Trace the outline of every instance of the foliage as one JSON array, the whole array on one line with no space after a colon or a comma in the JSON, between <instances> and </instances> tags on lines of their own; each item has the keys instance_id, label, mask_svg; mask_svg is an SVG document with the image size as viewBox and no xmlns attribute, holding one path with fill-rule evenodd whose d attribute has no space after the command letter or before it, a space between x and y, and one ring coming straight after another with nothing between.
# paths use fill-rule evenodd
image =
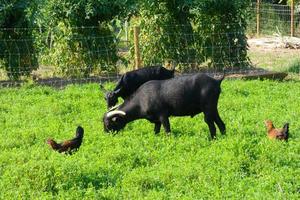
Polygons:
<instances>
[{"instance_id":1,"label":"foliage","mask_svg":"<svg viewBox=\"0 0 300 200\"><path fill-rule=\"evenodd\" d=\"M192 49L193 43L193 37L191 36L193 33L190 17L189 8L186 1L156 1L151 0L147 1L139 1L139 9L138 18L132 19L138 22L132 22L137 23L141 27L140 42L140 46L142 53L142 59L145 65L163 62L165 60L174 60L180 63L192 63L195 59L195 49Z\"/></svg>"},{"instance_id":2,"label":"foliage","mask_svg":"<svg viewBox=\"0 0 300 200\"><path fill-rule=\"evenodd\" d=\"M27 76L34 70L38 67L37 57L36 52L34 46L34 38L32 34L31 23L31 18L29 10L34 8L30 2L31 1L15 0L1 0L0 7L0 57L4 62L3 67L7 72L8 77L11 79L17 79L24 75Z\"/></svg>"},{"instance_id":3,"label":"foliage","mask_svg":"<svg viewBox=\"0 0 300 200\"><path fill-rule=\"evenodd\" d=\"M57 67L58 73L63 75L66 77L72 76L81 77L87 77L93 73L108 70L114 71L115 67L115 64L118 59L117 52L117 48L115 38L107 23L103 23L96 27L74 29L68 26L63 23L59 23L55 28L51 29L51 41L49 41L49 47L40 44L43 54L42 58L43 62Z\"/></svg>"},{"instance_id":4,"label":"foliage","mask_svg":"<svg viewBox=\"0 0 300 200\"><path fill-rule=\"evenodd\" d=\"M168 60L172 60L178 63L188 64L191 63L202 63L210 60L210 66L218 68L229 67L245 67L240 65L242 63L247 65L247 47L245 34L246 22L246 8L250 5L250 1L233 1L227 0L217 1L213 0L199 1L184 0L170 1L163 0L159 1L148 0L139 2L139 13L138 18L133 18L132 22L134 25L139 24L141 28L140 46L142 53L144 64L155 63L160 63Z\"/></svg>"},{"instance_id":5,"label":"foliage","mask_svg":"<svg viewBox=\"0 0 300 200\"><path fill-rule=\"evenodd\" d=\"M1 128L0 147L0 199L7 199L79 199L278 199L299 199L300 177L299 155L300 147L299 137L300 123L299 117L300 113L298 100L300 95L299 82L245 81L224 79L219 104L219 111L227 126L227 135L222 138L218 132L218 140L209 141L209 132L201 114L193 118L187 117L171 117L172 135L167 137L163 132L158 135L153 134L153 125L143 119L129 124L123 131L115 135L104 133L101 116L107 110L103 94L99 93L98 85L70 86L62 90L56 90L48 87L24 86L20 88L0 89L0 124ZM62 155L49 149L44 140L51 136L59 141L73 136L75 129L80 123L85 129L83 144L77 153L71 156ZM266 138L266 131L263 123L264 119L272 119L278 128L287 120L290 124L291 139L287 142L275 141ZM113 88L112 83L105 87Z\"/></svg>"},{"instance_id":6,"label":"foliage","mask_svg":"<svg viewBox=\"0 0 300 200\"><path fill-rule=\"evenodd\" d=\"M37 15L36 20L38 26L42 27L44 31L44 35L48 38L46 47L44 51L47 56L48 52L51 56L47 59L54 62L54 63L64 75L71 76L87 76L96 71L115 70L115 65L118 59L116 41L115 35L112 28L109 24L112 20L123 15L128 6L129 1L105 1L101 0L78 1L70 0L66 1L62 0L60 1L53 0L49 1L44 1L41 5L40 11Z\"/></svg>"},{"instance_id":7,"label":"foliage","mask_svg":"<svg viewBox=\"0 0 300 200\"><path fill-rule=\"evenodd\" d=\"M262 2L260 6L260 34L263 35L270 35L274 34L285 35L290 35L291 27L291 16L290 7L286 5L276 5L269 3ZM256 33L256 12L254 7L252 13L248 18L248 19L251 24L252 21L252 26L248 27L249 32ZM294 26L295 30L295 35L297 35L297 31L299 28L299 23L296 22L299 21L299 15L297 15L297 9L295 9L295 22Z\"/></svg>"},{"instance_id":8,"label":"foliage","mask_svg":"<svg viewBox=\"0 0 300 200\"><path fill-rule=\"evenodd\" d=\"M292 4L292 0L285 0L281 0L280 3L290 5ZM299 4L300 2L300 0L293 0L294 1L294 5Z\"/></svg>"},{"instance_id":9,"label":"foliage","mask_svg":"<svg viewBox=\"0 0 300 200\"><path fill-rule=\"evenodd\" d=\"M247 49L247 39L245 35L248 15L247 10L250 4L249 1L215 0L206 0L196 5L194 10L195 16L194 18L197 35L197 50L200 50L199 55L204 60L208 58L212 60L210 64L214 67L221 69L225 67L236 68L243 68L248 66Z\"/></svg>"},{"instance_id":10,"label":"foliage","mask_svg":"<svg viewBox=\"0 0 300 200\"><path fill-rule=\"evenodd\" d=\"M244 67L247 63L245 28L246 24L245 17L245 11L250 1L208 0L201 1L187 0L178 0L172 1L162 0L158 1L150 0L128 1L118 0L51 0L47 1L39 0L29 1L11 0L3 4L2 9L6 11L0 16L3 27L16 26L24 28L17 33L15 29L11 31L2 31L0 36L8 39L13 36L12 42L0 43L5 51L1 58L5 60L7 71L13 70L14 78L18 79L20 75L29 75L32 70L38 67L36 52L40 53L37 58L42 66L48 65L55 66L57 73L66 77L86 77L106 71L115 71L117 62L121 59L118 55L118 39L115 31L119 29L116 22L124 22L130 19L132 25L141 25L140 44L142 59L145 65L162 63L166 61L172 61L179 64L178 66L185 68L190 67L194 68L203 65L219 68L229 67L234 68ZM12 18L12 13L19 13L17 18ZM133 56L126 61L130 62ZM27 46L21 49L20 46ZM16 8L16 12L11 9ZM18 73L20 71L25 73Z\"/></svg>"}]
</instances>

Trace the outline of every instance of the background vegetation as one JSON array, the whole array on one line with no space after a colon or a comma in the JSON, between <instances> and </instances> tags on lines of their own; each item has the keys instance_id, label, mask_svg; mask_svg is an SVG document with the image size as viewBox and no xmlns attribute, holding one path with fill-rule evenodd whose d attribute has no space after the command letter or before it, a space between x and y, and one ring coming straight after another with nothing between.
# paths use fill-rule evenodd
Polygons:
<instances>
[{"instance_id":1,"label":"background vegetation","mask_svg":"<svg viewBox=\"0 0 300 200\"><path fill-rule=\"evenodd\" d=\"M51 68L54 72L54 76L69 77L85 77L118 71L122 67L133 66L134 57L132 28L139 25L141 29L140 38L140 43L143 65L173 63L180 70L198 69L202 67L209 67L220 70L224 68L237 69L250 67L247 55L247 35L251 37L256 33L256 25L255 21L256 12L253 1L225 0L207 0L201 1L189 0L161 1L148 0L128 1L115 0L111 1L107 0L66 0L50 1L36 0L31 1L17 0L1 0L0 9L0 69L6 72L8 78L14 80L29 76L33 71L38 70L42 71L47 68ZM290 20L289 6L277 8L275 4L290 5L290 1L264 0L261 7L263 11L261 15L261 34L273 34L282 35L289 34L290 28L289 20ZM295 31L299 35L299 12L296 8ZM129 50L129 55L120 52L120 48L123 52Z\"/></svg>"},{"instance_id":2,"label":"background vegetation","mask_svg":"<svg viewBox=\"0 0 300 200\"><path fill-rule=\"evenodd\" d=\"M222 199L299 199L300 179L300 144L299 137L300 125L299 94L299 82L250 81L226 80L222 84L222 91L219 103L220 114L227 126L227 135L223 137L218 133L216 141L209 141L209 132L201 114L194 118L186 117L171 118L172 135L168 137L162 132L158 135L153 134L153 125L146 121L142 120L131 123L122 131L115 135L104 133L101 118L106 109L103 95L96 84L80 86L70 86L62 90L28 85L18 89L10 88L0 90L0 125L1 129L0 146L0 199L33 199L37 198L46 199L58 198L63 199ZM77 125L82 125L85 129L84 141L79 151L71 156L62 155L49 149L45 142L50 136L60 141L73 136ZM290 122L290 142L273 141L266 138L266 130L263 123L264 119L272 119L277 127L281 127L284 122ZM114 87L110 83L107 88Z\"/></svg>"},{"instance_id":3,"label":"background vegetation","mask_svg":"<svg viewBox=\"0 0 300 200\"><path fill-rule=\"evenodd\" d=\"M35 12L35 5L31 1L17 0L1 0L0 3L0 59L2 60L2 64L0 66L6 70L7 74L10 79L17 79L23 75L28 76L32 70L37 69L38 65L36 52L34 46L34 41L32 25L33 25L31 21L32 17L32 13ZM13 29L16 27L21 27L21 29ZM28 12L30 8L32 12Z\"/></svg>"},{"instance_id":4,"label":"background vegetation","mask_svg":"<svg viewBox=\"0 0 300 200\"><path fill-rule=\"evenodd\" d=\"M182 63L184 67L197 67L197 64L201 64L205 62L209 66L220 69L227 67L238 68L247 66L247 48L245 32L246 28L246 17L247 10L250 6L250 1L234 1L226 0L218 1L214 0L198 1L170 1L140 1L138 24L142 29L141 40L141 46L144 62L146 65L150 63L160 63L167 60L173 60L178 64Z\"/></svg>"},{"instance_id":5,"label":"background vegetation","mask_svg":"<svg viewBox=\"0 0 300 200\"><path fill-rule=\"evenodd\" d=\"M118 53L119 39L118 34L126 21L133 26L137 25L141 26L141 34L140 43L144 64L163 63L170 60L179 63L183 63L189 67L194 67L203 63L210 66L220 68L227 67L242 67L247 64L247 50L245 33L246 25L246 11L251 1L225 0L210 0L200 1L187 0L165 1L141 0L137 1L103 0L76 1L72 0L45 1L39 0L30 1L18 0L12 0L6 1L2 0L0 20L0 59L5 60L0 67L6 70L10 79L19 79L22 75L27 76L38 67L48 65L53 66L57 69L56 73L68 77L72 76L84 77L105 71L116 71L116 65L119 60L125 59L125 63L133 64L133 56L121 59ZM133 47L131 38L131 47Z\"/></svg>"}]
</instances>

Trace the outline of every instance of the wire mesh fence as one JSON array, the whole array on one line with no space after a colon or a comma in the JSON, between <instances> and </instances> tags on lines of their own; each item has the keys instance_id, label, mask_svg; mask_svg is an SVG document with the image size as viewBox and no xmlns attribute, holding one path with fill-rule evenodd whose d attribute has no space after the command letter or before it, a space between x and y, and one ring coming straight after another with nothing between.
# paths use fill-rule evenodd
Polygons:
<instances>
[{"instance_id":1,"label":"wire mesh fence","mask_svg":"<svg viewBox=\"0 0 300 200\"><path fill-rule=\"evenodd\" d=\"M185 32L188 28L184 25L170 25L166 27L157 26L151 35L146 31L147 27L140 27L139 44L134 44L132 29L121 30L131 35L123 35L120 31L113 34L106 34L100 31L98 27L73 27L66 30L50 28L46 30L32 29L0 29L0 86L20 85L24 82L32 81L44 85L63 86L70 83L77 83L100 82L117 79L124 72L135 68L135 46L139 47L140 53L141 66L160 65L185 73L200 71L214 75L220 73L225 70L227 74L253 74L263 72L267 70L292 72L299 75L299 62L300 55L299 50L290 48L282 37L277 41L271 41L275 44L270 48L265 47L271 42L259 40L256 44L252 39L247 40L245 33L232 31L222 32L212 29L208 37L204 36L200 29L195 29L191 32ZM223 26L233 26L231 23ZM33 33L25 35L28 31ZM10 37L13 35L18 37ZM279 57L276 61L275 57Z\"/></svg>"},{"instance_id":2,"label":"wire mesh fence","mask_svg":"<svg viewBox=\"0 0 300 200\"><path fill-rule=\"evenodd\" d=\"M258 35L263 36L268 35L289 36L293 36L300 37L300 5L294 5L293 10L290 5L285 5L268 3L264 1L258 1L253 3L252 4L250 14L248 22L249 26L248 27L248 33L252 35Z\"/></svg>"}]
</instances>

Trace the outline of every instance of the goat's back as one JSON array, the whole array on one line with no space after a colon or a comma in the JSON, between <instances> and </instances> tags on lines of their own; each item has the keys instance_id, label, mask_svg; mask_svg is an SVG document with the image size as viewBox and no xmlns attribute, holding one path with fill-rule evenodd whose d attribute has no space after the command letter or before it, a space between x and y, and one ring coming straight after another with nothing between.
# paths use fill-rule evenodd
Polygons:
<instances>
[{"instance_id":1,"label":"goat's back","mask_svg":"<svg viewBox=\"0 0 300 200\"><path fill-rule=\"evenodd\" d=\"M197 113L202 112L205 106L209 104L212 107L216 106L219 97L220 91L220 82L213 78L204 74L196 74L192 75L179 76L171 79L163 80L153 80L146 83L141 86L132 97L131 100L136 102L140 105L141 109L145 112L160 112L165 111L169 114L174 115L193 115Z\"/></svg>"},{"instance_id":2,"label":"goat's back","mask_svg":"<svg viewBox=\"0 0 300 200\"><path fill-rule=\"evenodd\" d=\"M121 96L125 97L129 96L134 92L143 84L149 81L154 80L162 80L169 79L174 77L174 71L171 71L164 68L160 66L150 66L152 67L147 67L132 71L128 72L122 76L121 80L118 84L117 88L122 88Z\"/></svg>"}]
</instances>

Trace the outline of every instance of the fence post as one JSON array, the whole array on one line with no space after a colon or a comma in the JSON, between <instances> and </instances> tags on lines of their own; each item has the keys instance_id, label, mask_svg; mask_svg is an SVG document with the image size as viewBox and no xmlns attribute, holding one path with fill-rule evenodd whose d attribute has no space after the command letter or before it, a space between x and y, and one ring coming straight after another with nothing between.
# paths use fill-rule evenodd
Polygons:
<instances>
[{"instance_id":1,"label":"fence post","mask_svg":"<svg viewBox=\"0 0 300 200\"><path fill-rule=\"evenodd\" d=\"M256 30L257 28L257 36L259 36L260 32L260 2L262 1L258 0L257 0L256 11L257 24L255 25L257 25Z\"/></svg>"},{"instance_id":2,"label":"fence post","mask_svg":"<svg viewBox=\"0 0 300 200\"><path fill-rule=\"evenodd\" d=\"M294 35L294 0L291 0L291 37L295 36Z\"/></svg>"},{"instance_id":3,"label":"fence post","mask_svg":"<svg viewBox=\"0 0 300 200\"><path fill-rule=\"evenodd\" d=\"M139 36L140 28L138 27L134 27L134 41L135 57L135 69L138 69L140 67L141 61L140 56L139 41Z\"/></svg>"}]
</instances>

